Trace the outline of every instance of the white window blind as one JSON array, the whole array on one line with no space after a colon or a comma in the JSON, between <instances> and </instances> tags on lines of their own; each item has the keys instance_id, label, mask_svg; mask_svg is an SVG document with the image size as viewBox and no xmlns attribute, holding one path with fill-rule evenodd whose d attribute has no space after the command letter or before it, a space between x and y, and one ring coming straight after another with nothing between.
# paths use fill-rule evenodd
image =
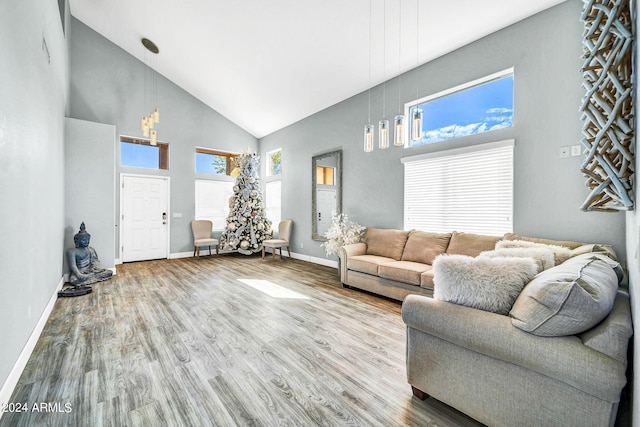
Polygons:
<instances>
[{"instance_id":1,"label":"white window blind","mask_svg":"<svg viewBox=\"0 0 640 427\"><path fill-rule=\"evenodd\" d=\"M279 222L281 221L281 180L267 182L265 186L265 193L266 216L272 223L272 230L277 231Z\"/></svg>"},{"instance_id":2,"label":"white window blind","mask_svg":"<svg viewBox=\"0 0 640 427\"><path fill-rule=\"evenodd\" d=\"M405 172L404 187L404 229L409 230L414 229L433 232L447 232L456 231L489 235L500 235L512 231L513 195L513 140L503 141L403 158Z\"/></svg>"},{"instance_id":3,"label":"white window blind","mask_svg":"<svg viewBox=\"0 0 640 427\"><path fill-rule=\"evenodd\" d=\"M205 219L213 221L213 230L219 231L225 229L226 225L226 218L229 212L229 199L233 194L234 181L195 180L195 219Z\"/></svg>"}]
</instances>

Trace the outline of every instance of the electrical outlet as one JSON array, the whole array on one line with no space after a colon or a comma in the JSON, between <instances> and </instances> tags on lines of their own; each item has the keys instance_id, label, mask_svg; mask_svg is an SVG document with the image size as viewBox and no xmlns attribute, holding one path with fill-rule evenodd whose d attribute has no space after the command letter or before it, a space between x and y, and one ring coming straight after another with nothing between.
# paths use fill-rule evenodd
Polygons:
<instances>
[{"instance_id":1,"label":"electrical outlet","mask_svg":"<svg viewBox=\"0 0 640 427\"><path fill-rule=\"evenodd\" d=\"M581 144L571 145L571 156L580 156L581 154Z\"/></svg>"},{"instance_id":2,"label":"electrical outlet","mask_svg":"<svg viewBox=\"0 0 640 427\"><path fill-rule=\"evenodd\" d=\"M559 158L566 158L570 156L570 147L568 146L561 146L560 149L559 154Z\"/></svg>"}]
</instances>

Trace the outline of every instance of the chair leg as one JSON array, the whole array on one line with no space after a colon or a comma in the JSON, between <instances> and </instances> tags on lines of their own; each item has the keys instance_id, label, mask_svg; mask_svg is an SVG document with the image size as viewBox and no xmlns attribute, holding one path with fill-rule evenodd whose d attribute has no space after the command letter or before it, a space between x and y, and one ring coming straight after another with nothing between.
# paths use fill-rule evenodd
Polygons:
<instances>
[{"instance_id":1,"label":"chair leg","mask_svg":"<svg viewBox=\"0 0 640 427\"><path fill-rule=\"evenodd\" d=\"M288 254L289 254L289 258L291 258L290 247L291 246L287 246Z\"/></svg>"},{"instance_id":2,"label":"chair leg","mask_svg":"<svg viewBox=\"0 0 640 427\"><path fill-rule=\"evenodd\" d=\"M271 250L272 248L272 260L276 259L275 258L276 248L272 247Z\"/></svg>"},{"instance_id":3,"label":"chair leg","mask_svg":"<svg viewBox=\"0 0 640 427\"><path fill-rule=\"evenodd\" d=\"M262 250L262 259L264 259L265 255L265 248L263 245Z\"/></svg>"},{"instance_id":4,"label":"chair leg","mask_svg":"<svg viewBox=\"0 0 640 427\"><path fill-rule=\"evenodd\" d=\"M194 246L194 250L193 254L194 258L196 256L196 252L197 246Z\"/></svg>"},{"instance_id":5,"label":"chair leg","mask_svg":"<svg viewBox=\"0 0 640 427\"><path fill-rule=\"evenodd\" d=\"M208 246L209 254L210 257L212 253L211 250L211 246Z\"/></svg>"},{"instance_id":6,"label":"chair leg","mask_svg":"<svg viewBox=\"0 0 640 427\"><path fill-rule=\"evenodd\" d=\"M215 249L216 247L216 255L219 255L219 245L216 245Z\"/></svg>"}]
</instances>

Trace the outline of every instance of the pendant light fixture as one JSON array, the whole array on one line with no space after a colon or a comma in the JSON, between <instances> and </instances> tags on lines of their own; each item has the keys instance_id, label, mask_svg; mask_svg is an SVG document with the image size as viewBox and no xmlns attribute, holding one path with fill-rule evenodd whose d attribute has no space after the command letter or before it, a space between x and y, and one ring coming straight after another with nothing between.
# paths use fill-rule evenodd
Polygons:
<instances>
[{"instance_id":1,"label":"pendant light fixture","mask_svg":"<svg viewBox=\"0 0 640 427\"><path fill-rule=\"evenodd\" d=\"M411 115L412 126L411 133L413 141L422 139L422 131L423 111L419 108L419 104L416 104L413 108ZM419 61L419 43L420 39L419 34L420 23L419 10L419 0L416 0L416 73L416 99L418 99L419 93L419 75L418 71Z\"/></svg>"},{"instance_id":2,"label":"pendant light fixture","mask_svg":"<svg viewBox=\"0 0 640 427\"><path fill-rule=\"evenodd\" d=\"M398 106L399 114L394 117L394 146L404 146L405 117L401 109L401 53L402 17L402 0L399 0L399 14L398 37Z\"/></svg>"},{"instance_id":3,"label":"pendant light fixture","mask_svg":"<svg viewBox=\"0 0 640 427\"><path fill-rule=\"evenodd\" d=\"M369 56L368 61L369 73L368 80L369 78L368 101L368 121L364 128L364 151L368 153L373 151L374 127L371 124L371 40L372 18L372 11L371 0L369 0Z\"/></svg>"},{"instance_id":4,"label":"pendant light fixture","mask_svg":"<svg viewBox=\"0 0 640 427\"><path fill-rule=\"evenodd\" d=\"M153 55L150 56L145 50L145 63L149 76L149 94L153 104L157 106L157 85L156 74L153 67L151 67L150 63L159 52L157 45L147 38L142 38L141 42L147 51L151 52ZM160 114L159 109L155 106L149 115L141 117L141 128L144 137L149 137L151 145L156 146L157 144L157 131L155 128L159 122ZM144 97L146 103L147 81L147 77L145 72ZM149 61L146 60L149 55Z\"/></svg>"},{"instance_id":5,"label":"pendant light fixture","mask_svg":"<svg viewBox=\"0 0 640 427\"><path fill-rule=\"evenodd\" d=\"M389 146L389 121L385 118L386 108L386 0L384 0L383 5L383 81L383 112L382 119L379 121L378 126L379 149L387 149Z\"/></svg>"}]
</instances>

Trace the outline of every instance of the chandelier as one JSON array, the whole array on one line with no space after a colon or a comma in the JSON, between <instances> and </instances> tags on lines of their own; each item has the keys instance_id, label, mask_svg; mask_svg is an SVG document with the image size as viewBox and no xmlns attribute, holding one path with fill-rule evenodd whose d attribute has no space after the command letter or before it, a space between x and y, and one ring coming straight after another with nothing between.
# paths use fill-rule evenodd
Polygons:
<instances>
[{"instance_id":1,"label":"chandelier","mask_svg":"<svg viewBox=\"0 0 640 427\"><path fill-rule=\"evenodd\" d=\"M152 100L153 105L157 105L157 84L156 73L149 63L154 61L155 57L159 52L159 50L156 44L147 38L142 38L141 41L146 50L152 54L145 52L145 65L147 66L149 77L149 96ZM150 114L142 117L141 122L141 129L144 137L150 138L150 144L153 146L157 145L157 133L156 126L159 122L160 114L158 107L153 107L153 108ZM147 87L147 76L145 72L145 82L144 84L145 100L146 103Z\"/></svg>"}]
</instances>

